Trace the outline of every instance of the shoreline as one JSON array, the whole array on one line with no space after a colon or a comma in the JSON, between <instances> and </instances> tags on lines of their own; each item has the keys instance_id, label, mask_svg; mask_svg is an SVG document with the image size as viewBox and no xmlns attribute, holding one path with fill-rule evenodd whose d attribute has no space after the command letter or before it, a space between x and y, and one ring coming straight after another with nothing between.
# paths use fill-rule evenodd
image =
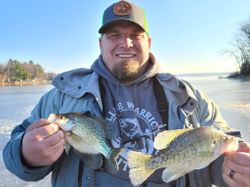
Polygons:
<instances>
[{"instance_id":1,"label":"shoreline","mask_svg":"<svg viewBox=\"0 0 250 187\"><path fill-rule=\"evenodd\" d=\"M229 79L245 80L243 81L247 80L250 80L250 75L243 75L237 72L229 74L226 78Z\"/></svg>"},{"instance_id":2,"label":"shoreline","mask_svg":"<svg viewBox=\"0 0 250 187\"><path fill-rule=\"evenodd\" d=\"M6 83L0 83L0 87L11 86L31 86L40 85L44 85L51 84L52 81L48 80L43 80L39 81L18 81Z\"/></svg>"}]
</instances>

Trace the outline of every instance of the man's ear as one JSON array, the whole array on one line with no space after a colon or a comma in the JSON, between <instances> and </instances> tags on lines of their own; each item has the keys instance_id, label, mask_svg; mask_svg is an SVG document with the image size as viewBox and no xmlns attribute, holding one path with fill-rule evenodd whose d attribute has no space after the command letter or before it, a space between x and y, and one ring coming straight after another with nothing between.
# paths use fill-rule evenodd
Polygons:
<instances>
[{"instance_id":1,"label":"man's ear","mask_svg":"<svg viewBox=\"0 0 250 187\"><path fill-rule=\"evenodd\" d=\"M151 47L151 43L152 41L150 36L148 36L148 45L150 49Z\"/></svg>"},{"instance_id":2,"label":"man's ear","mask_svg":"<svg viewBox=\"0 0 250 187\"><path fill-rule=\"evenodd\" d=\"M102 45L101 41L102 39L102 35L99 39L99 45L100 49Z\"/></svg>"}]
</instances>

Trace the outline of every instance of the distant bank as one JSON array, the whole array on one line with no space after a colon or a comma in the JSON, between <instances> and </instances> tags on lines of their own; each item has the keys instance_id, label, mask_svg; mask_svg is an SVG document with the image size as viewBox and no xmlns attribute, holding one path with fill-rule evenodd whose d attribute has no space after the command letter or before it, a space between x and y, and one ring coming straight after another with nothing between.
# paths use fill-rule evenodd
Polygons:
<instances>
[{"instance_id":1,"label":"distant bank","mask_svg":"<svg viewBox=\"0 0 250 187\"><path fill-rule=\"evenodd\" d=\"M51 80L41 80L37 81L37 80L28 81L24 81L20 80L22 81L7 82L0 82L0 86L25 86L32 85L30 86L35 85L42 85L51 84Z\"/></svg>"},{"instance_id":2,"label":"distant bank","mask_svg":"<svg viewBox=\"0 0 250 187\"><path fill-rule=\"evenodd\" d=\"M250 80L250 73L248 74L243 74L239 72L234 72L236 73L232 73L228 76L227 77L227 78L238 79L246 80Z\"/></svg>"},{"instance_id":3,"label":"distant bank","mask_svg":"<svg viewBox=\"0 0 250 187\"><path fill-rule=\"evenodd\" d=\"M52 72L45 72L43 67L39 64L36 64L31 60L27 62L22 62L18 60L14 60L10 59L8 61L4 63L0 63L0 86L15 86L32 85L36 85L47 84L49 80L53 80L53 79L56 75L56 73Z\"/></svg>"}]
</instances>

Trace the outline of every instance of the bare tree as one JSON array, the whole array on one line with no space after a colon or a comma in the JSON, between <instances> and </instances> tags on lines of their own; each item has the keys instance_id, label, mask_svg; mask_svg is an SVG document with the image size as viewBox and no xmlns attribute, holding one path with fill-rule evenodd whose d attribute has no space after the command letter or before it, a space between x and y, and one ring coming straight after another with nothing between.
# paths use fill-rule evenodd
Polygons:
<instances>
[{"instance_id":1,"label":"bare tree","mask_svg":"<svg viewBox=\"0 0 250 187\"><path fill-rule=\"evenodd\" d=\"M250 20L241 25L239 34L237 35L235 40L231 43L232 47L231 49L225 50L224 49L223 54L226 54L234 58L239 68L239 74L244 75L250 75Z\"/></svg>"}]
</instances>

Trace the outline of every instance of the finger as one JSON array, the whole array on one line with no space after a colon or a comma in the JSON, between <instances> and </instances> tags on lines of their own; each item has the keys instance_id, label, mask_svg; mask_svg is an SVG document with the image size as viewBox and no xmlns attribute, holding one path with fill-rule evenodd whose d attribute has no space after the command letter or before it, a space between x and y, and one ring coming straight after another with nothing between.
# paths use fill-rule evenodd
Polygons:
<instances>
[{"instance_id":1,"label":"finger","mask_svg":"<svg viewBox=\"0 0 250 187\"><path fill-rule=\"evenodd\" d=\"M59 131L60 130L58 125L56 124L49 124L41 127L37 127L39 128L34 129L30 132L35 138L39 140L43 140L43 139L47 138L53 134Z\"/></svg>"},{"instance_id":2,"label":"finger","mask_svg":"<svg viewBox=\"0 0 250 187\"><path fill-rule=\"evenodd\" d=\"M63 140L59 142L54 146L55 151L56 150L58 150L54 153L55 157L55 161L63 154L64 150L64 141Z\"/></svg>"},{"instance_id":3,"label":"finger","mask_svg":"<svg viewBox=\"0 0 250 187\"><path fill-rule=\"evenodd\" d=\"M236 180L233 180L233 179L229 177L230 169L229 168L225 166L223 171L222 176L225 182L231 187L237 186L237 184Z\"/></svg>"},{"instance_id":4,"label":"finger","mask_svg":"<svg viewBox=\"0 0 250 187\"><path fill-rule=\"evenodd\" d=\"M46 165L50 165L56 161L58 160L58 159L62 154L64 150L64 140L62 139L54 145L52 146L47 147L46 150L43 150L44 160L46 161Z\"/></svg>"},{"instance_id":5,"label":"finger","mask_svg":"<svg viewBox=\"0 0 250 187\"><path fill-rule=\"evenodd\" d=\"M64 147L63 146L62 147L60 143L59 147L60 145L60 150L59 148L57 152L55 152L55 160L56 160L62 155L64 151ZM62 144L63 145L64 145L63 141Z\"/></svg>"},{"instance_id":6,"label":"finger","mask_svg":"<svg viewBox=\"0 0 250 187\"><path fill-rule=\"evenodd\" d=\"M226 159L231 160L231 161L241 165L244 165L250 167L250 155L249 153L241 152L234 152L230 153L227 153L226 155Z\"/></svg>"},{"instance_id":7,"label":"finger","mask_svg":"<svg viewBox=\"0 0 250 187\"><path fill-rule=\"evenodd\" d=\"M37 128L50 124L51 122L46 119L39 119L39 120L33 123L29 126L28 127L26 131L27 132L29 132Z\"/></svg>"},{"instance_id":8,"label":"finger","mask_svg":"<svg viewBox=\"0 0 250 187\"><path fill-rule=\"evenodd\" d=\"M62 130L60 130L56 132L52 135L43 140L43 143L47 146L53 146L55 145L59 142L63 140L64 143L64 134Z\"/></svg>"},{"instance_id":9,"label":"finger","mask_svg":"<svg viewBox=\"0 0 250 187\"><path fill-rule=\"evenodd\" d=\"M62 149L63 152L64 148L64 143L66 142L62 139L55 144L49 147L48 148L48 152L51 152L55 154L55 153L59 151L60 153Z\"/></svg>"},{"instance_id":10,"label":"finger","mask_svg":"<svg viewBox=\"0 0 250 187\"><path fill-rule=\"evenodd\" d=\"M245 186L250 185L249 180L247 177L238 172L233 169L235 172L231 178L229 175L232 169L228 168L230 167L225 166L223 170L223 174L226 175L222 178L227 181L230 186Z\"/></svg>"},{"instance_id":11,"label":"finger","mask_svg":"<svg viewBox=\"0 0 250 187\"><path fill-rule=\"evenodd\" d=\"M226 159L225 163L225 167L231 168L238 173L247 177L250 178L250 167L245 164L246 165L242 165L238 163L236 163L233 161L229 159Z\"/></svg>"},{"instance_id":12,"label":"finger","mask_svg":"<svg viewBox=\"0 0 250 187\"><path fill-rule=\"evenodd\" d=\"M245 187L239 184L234 180L230 178L227 174L223 173L222 176L224 180L228 185L228 186L233 187Z\"/></svg>"},{"instance_id":13,"label":"finger","mask_svg":"<svg viewBox=\"0 0 250 187\"><path fill-rule=\"evenodd\" d=\"M246 142L243 142L239 144L239 149L236 151L241 152L249 152L250 154L250 144Z\"/></svg>"}]
</instances>

